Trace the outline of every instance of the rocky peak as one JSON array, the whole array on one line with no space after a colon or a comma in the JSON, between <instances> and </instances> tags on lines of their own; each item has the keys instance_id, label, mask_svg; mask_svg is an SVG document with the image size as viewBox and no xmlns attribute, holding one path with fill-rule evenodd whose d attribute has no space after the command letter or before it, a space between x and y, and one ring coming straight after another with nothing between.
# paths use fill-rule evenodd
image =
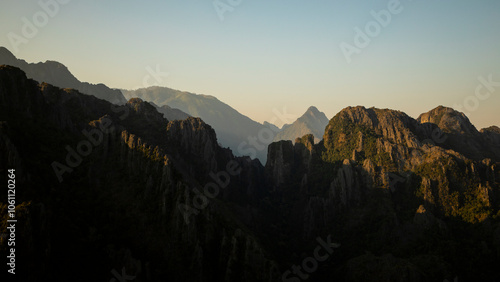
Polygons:
<instances>
[{"instance_id":1,"label":"rocky peak","mask_svg":"<svg viewBox=\"0 0 500 282\"><path fill-rule=\"evenodd\" d=\"M489 140L493 148L494 147L500 148L500 128L496 126L490 126L490 127L482 129L481 129L480 133L488 140Z\"/></svg>"},{"instance_id":2,"label":"rocky peak","mask_svg":"<svg viewBox=\"0 0 500 282\"><path fill-rule=\"evenodd\" d=\"M324 113L319 111L316 107L312 106L307 109L307 110L299 119L299 120L302 119L307 118L315 120L324 120L329 121Z\"/></svg>"},{"instance_id":3,"label":"rocky peak","mask_svg":"<svg viewBox=\"0 0 500 282\"><path fill-rule=\"evenodd\" d=\"M439 106L426 113L421 114L416 120L420 123L433 123L440 127L444 132L448 133L471 134L476 134L478 133L477 129L473 126L465 114L457 111L451 108L446 107L442 106Z\"/></svg>"},{"instance_id":4,"label":"rocky peak","mask_svg":"<svg viewBox=\"0 0 500 282\"><path fill-rule=\"evenodd\" d=\"M382 136L387 139L392 140L392 142L405 145L409 147L416 147L416 137L413 132L416 126L416 121L404 113L399 111L386 109L368 108L361 106L355 107L348 107L344 109L331 119L326 129L324 137L325 145L329 146L335 143L344 143L349 141L353 141L357 142L357 140L347 140L353 133L357 139L359 135L360 130L366 133L370 132L374 135Z\"/></svg>"},{"instance_id":5,"label":"rocky peak","mask_svg":"<svg viewBox=\"0 0 500 282\"><path fill-rule=\"evenodd\" d=\"M486 142L486 146L487 146L489 150L497 156L497 160L500 160L500 128L496 126L492 126L487 128L481 129L481 131L480 132L483 138Z\"/></svg>"},{"instance_id":6,"label":"rocky peak","mask_svg":"<svg viewBox=\"0 0 500 282\"><path fill-rule=\"evenodd\" d=\"M312 157L312 155L314 151L314 137L312 134L308 134L300 138L296 138L295 143L294 150L296 155L297 161L301 163L301 167L305 167L309 168Z\"/></svg>"},{"instance_id":7,"label":"rocky peak","mask_svg":"<svg viewBox=\"0 0 500 282\"><path fill-rule=\"evenodd\" d=\"M43 63L38 63L41 64L45 64L46 66L55 68L65 72L70 72L68 68L66 66L59 62L50 60L48 60Z\"/></svg>"},{"instance_id":8,"label":"rocky peak","mask_svg":"<svg viewBox=\"0 0 500 282\"><path fill-rule=\"evenodd\" d=\"M443 141L439 142L433 140L436 145L446 148L450 148L469 158L476 160L481 160L487 157L491 158L495 160L500 160L500 136L498 127L492 127L484 129L479 132L469 120L466 115L451 108L439 106L434 109L426 113L421 114L416 121L420 123L421 128L431 125L439 127L443 134L440 134Z\"/></svg>"},{"instance_id":9,"label":"rocky peak","mask_svg":"<svg viewBox=\"0 0 500 282\"><path fill-rule=\"evenodd\" d=\"M314 145L314 137L312 134L308 134L306 135L305 135L301 138L296 138L295 142L296 146L298 144L302 144L304 148L306 148L310 153L313 149Z\"/></svg>"},{"instance_id":10,"label":"rocky peak","mask_svg":"<svg viewBox=\"0 0 500 282\"><path fill-rule=\"evenodd\" d=\"M196 171L192 171L193 174L200 176L205 176L212 172L217 171L218 168L216 155L218 151L218 146L216 134L213 128L209 125L205 123L199 118L190 117L184 120L178 120L170 121L167 126L167 139L169 146L181 149L176 152L176 153L180 159L189 159L193 161L199 169Z\"/></svg>"},{"instance_id":11,"label":"rocky peak","mask_svg":"<svg viewBox=\"0 0 500 282\"><path fill-rule=\"evenodd\" d=\"M338 113L333 119L340 119L345 120L351 123L355 123L372 127L376 126L376 115L372 109L367 109L363 106L349 107L345 108Z\"/></svg>"},{"instance_id":12,"label":"rocky peak","mask_svg":"<svg viewBox=\"0 0 500 282\"><path fill-rule=\"evenodd\" d=\"M0 61L3 65L4 64L12 65L17 59L9 50L2 46L0 46Z\"/></svg>"},{"instance_id":13,"label":"rocky peak","mask_svg":"<svg viewBox=\"0 0 500 282\"><path fill-rule=\"evenodd\" d=\"M482 133L499 134L500 134L500 128L497 126L489 126L491 127L481 129L480 132Z\"/></svg>"},{"instance_id":14,"label":"rocky peak","mask_svg":"<svg viewBox=\"0 0 500 282\"><path fill-rule=\"evenodd\" d=\"M11 114L17 115L20 114L26 114L33 118L38 114L36 111L39 107L35 105L43 104L43 96L39 94L36 82L28 79L23 71L16 67L4 65L0 65L0 117Z\"/></svg>"},{"instance_id":15,"label":"rocky peak","mask_svg":"<svg viewBox=\"0 0 500 282\"><path fill-rule=\"evenodd\" d=\"M324 133L324 130L329 121L325 114L321 112L315 107L311 105L308 110L291 125L284 125L279 133L275 136L274 141L285 140L289 140L293 141L296 139L308 134L312 134L315 138L315 142L319 142Z\"/></svg>"},{"instance_id":16,"label":"rocky peak","mask_svg":"<svg viewBox=\"0 0 500 282\"><path fill-rule=\"evenodd\" d=\"M126 103L129 105L136 105L136 104L138 105L142 103L144 103L144 101L140 98L132 98Z\"/></svg>"},{"instance_id":17,"label":"rocky peak","mask_svg":"<svg viewBox=\"0 0 500 282\"><path fill-rule=\"evenodd\" d=\"M413 119L404 113L399 111L387 109L369 108L368 109L362 106L357 106L355 107L347 107L337 114L334 118L343 119L351 123L367 126L372 128L378 131L382 131L383 128L388 127L394 126L401 127L408 127L412 125Z\"/></svg>"},{"instance_id":18,"label":"rocky peak","mask_svg":"<svg viewBox=\"0 0 500 282\"><path fill-rule=\"evenodd\" d=\"M310 106L307 110L305 114L310 114L308 115L316 116L322 113L314 106Z\"/></svg>"},{"instance_id":19,"label":"rocky peak","mask_svg":"<svg viewBox=\"0 0 500 282\"><path fill-rule=\"evenodd\" d=\"M16 80L20 80L22 82L26 80L27 80L26 74L23 71L16 67L8 65L0 65L0 71L2 75L2 79L6 79L9 77L16 78Z\"/></svg>"},{"instance_id":20,"label":"rocky peak","mask_svg":"<svg viewBox=\"0 0 500 282\"><path fill-rule=\"evenodd\" d=\"M146 102L139 98L132 98L127 102L127 106L136 113L145 117L147 122L166 122L162 114L158 112L156 108L152 105L150 103Z\"/></svg>"},{"instance_id":21,"label":"rocky peak","mask_svg":"<svg viewBox=\"0 0 500 282\"><path fill-rule=\"evenodd\" d=\"M290 140L286 140L273 143L268 146L268 155L266 165L266 170L268 174L271 178L273 183L279 186L280 185L289 181L292 174L292 167L295 161L294 158L294 145Z\"/></svg>"}]
</instances>

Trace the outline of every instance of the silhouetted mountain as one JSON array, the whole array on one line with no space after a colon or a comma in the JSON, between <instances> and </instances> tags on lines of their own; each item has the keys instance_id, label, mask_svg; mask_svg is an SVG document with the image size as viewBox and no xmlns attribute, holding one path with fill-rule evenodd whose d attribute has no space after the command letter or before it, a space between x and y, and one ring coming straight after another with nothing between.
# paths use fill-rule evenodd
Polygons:
<instances>
[{"instance_id":1,"label":"silhouetted mountain","mask_svg":"<svg viewBox=\"0 0 500 282\"><path fill-rule=\"evenodd\" d=\"M284 127L275 137L273 141L289 140L293 141L297 138L301 137L308 134L313 134L316 143L320 141L324 133L325 128L329 121L325 114L321 112L315 107L311 106L307 110L304 114L293 123Z\"/></svg>"},{"instance_id":2,"label":"silhouetted mountain","mask_svg":"<svg viewBox=\"0 0 500 282\"><path fill-rule=\"evenodd\" d=\"M231 107L212 96L195 94L176 90L164 87L155 87L134 90L122 90L124 96L128 99L135 97L152 102L160 106L168 105L173 108L176 108L194 117L199 117L212 126L217 133L219 141L223 146L228 147L238 156L248 155L253 158L257 157L262 163L266 162L268 141L259 139L259 132L267 127L243 115ZM253 138L257 139L255 145L249 142L249 138Z\"/></svg>"},{"instance_id":3,"label":"silhouetted mountain","mask_svg":"<svg viewBox=\"0 0 500 282\"><path fill-rule=\"evenodd\" d=\"M183 120L188 118L192 116L178 109L172 108L167 105L164 105L160 107L152 102L150 102L157 110L158 112L162 113L167 120Z\"/></svg>"},{"instance_id":4,"label":"silhouetted mountain","mask_svg":"<svg viewBox=\"0 0 500 282\"><path fill-rule=\"evenodd\" d=\"M18 189L16 215L17 263L16 274L20 281L68 281L88 281L109 280L113 278L112 269L138 277L134 281L163 281L167 278L174 281L275 281L279 279L278 267L256 237L243 223L254 219L239 215L254 204L266 185L258 180L263 173L263 168L258 161L251 161L247 158L235 158L230 151L219 147L214 130L200 119L191 117L181 121L168 121L152 105L137 98L129 100L127 104L120 106L68 89L61 89L48 84L29 80L21 70L10 66L0 66L0 162L2 170L1 179L6 181L7 173L4 168L15 169L15 178ZM199 205L199 195L194 191L203 191L206 183L213 183L206 205ZM5 225L7 217L7 192L0 195L1 223ZM8 249L7 240L0 238L0 251L3 255ZM74 277L74 273L86 269Z\"/></svg>"},{"instance_id":5,"label":"silhouetted mountain","mask_svg":"<svg viewBox=\"0 0 500 282\"><path fill-rule=\"evenodd\" d=\"M277 132L281 131L281 129L275 125L266 121L264 121L263 125L267 128L271 129L273 132Z\"/></svg>"},{"instance_id":6,"label":"silhouetted mountain","mask_svg":"<svg viewBox=\"0 0 500 282\"><path fill-rule=\"evenodd\" d=\"M63 88L73 88L85 94L92 95L96 97L110 102L116 104L123 104L127 102L120 91L111 89L103 84L92 84L85 82L81 82L75 77L71 73L66 66L58 62L52 61L47 61L43 63L28 63L24 60L18 59L9 51L5 48L0 46L0 65L4 64L18 67L26 73L27 77L40 82L44 82Z\"/></svg>"},{"instance_id":7,"label":"silhouetted mountain","mask_svg":"<svg viewBox=\"0 0 500 282\"><path fill-rule=\"evenodd\" d=\"M315 145L313 134L269 144L266 166L247 157L234 157L231 151L218 146L216 130L198 118L169 121L153 105L138 98L132 98L124 105L118 106L71 89L64 89L31 80L19 69L0 65L0 182L7 183L8 169L15 169L16 201L16 275L22 281L109 281L126 275L134 281L331 281L452 281L500 281L500 161L496 151L500 146L500 130L496 125L477 132L463 114L440 106L416 120L399 111L364 107L347 107L334 116L325 128L322 140ZM0 193L0 218L4 229L9 218L7 193ZM0 237L0 252L5 255L9 250L6 237Z\"/></svg>"}]
</instances>

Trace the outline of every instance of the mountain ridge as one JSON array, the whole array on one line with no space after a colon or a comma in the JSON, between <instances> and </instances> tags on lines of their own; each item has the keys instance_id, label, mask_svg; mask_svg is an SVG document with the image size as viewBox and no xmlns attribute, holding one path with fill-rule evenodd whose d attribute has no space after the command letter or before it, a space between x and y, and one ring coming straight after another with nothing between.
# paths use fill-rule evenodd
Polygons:
<instances>
[{"instance_id":1,"label":"mountain ridge","mask_svg":"<svg viewBox=\"0 0 500 282\"><path fill-rule=\"evenodd\" d=\"M319 111L316 107L310 106L303 115L291 124L283 126L280 132L277 133L273 141L290 140L294 142L296 138L299 138L305 135L309 134L313 134L315 142L319 142L322 138L325 128L328 123L328 119L324 113Z\"/></svg>"},{"instance_id":2,"label":"mountain ridge","mask_svg":"<svg viewBox=\"0 0 500 282\"><path fill-rule=\"evenodd\" d=\"M357 106L344 108L328 121L321 142L315 143L313 134L290 140L270 143L265 166L249 157L237 157L229 150L218 146L218 133L200 118L192 117L181 120L167 120L154 104L139 98L131 98L126 104L117 106L93 96L28 79L19 68L0 65L0 165L16 169L18 213L17 234L19 258L18 271L23 281L63 280L82 269L92 269L78 273L81 281L94 281L110 276L110 270L122 269L139 281L163 281L166 276L176 281L257 281L300 280L298 274L289 271L305 265L299 263L316 249L320 237L330 244L330 251L315 271L307 271L310 281L331 281L333 276L339 281L439 281L456 277L466 281L495 281L500 279L497 267L500 261L500 159L495 148L500 148L500 129L496 126L468 132L467 120L453 110L437 107L428 112L428 117L417 120L400 111ZM0 195L0 210L7 209L7 193ZM7 250L7 241L1 238L0 251ZM1 222L6 223L8 213L2 213ZM0 174L1 181L6 181L6 174Z\"/></svg>"},{"instance_id":3,"label":"mountain ridge","mask_svg":"<svg viewBox=\"0 0 500 282\"><path fill-rule=\"evenodd\" d=\"M173 89L166 87L153 86L134 90L121 90L126 98L138 97L146 101L150 101L160 106L166 105L173 108L176 108L194 117L199 117L212 126L216 131L220 142L223 146L231 148L236 155L251 155L252 158L258 158L264 164L267 156L265 149L270 142L259 138L256 145L251 144L250 138L257 139L260 132L267 127L240 113L229 105L210 95L192 93Z\"/></svg>"},{"instance_id":4,"label":"mountain ridge","mask_svg":"<svg viewBox=\"0 0 500 282\"><path fill-rule=\"evenodd\" d=\"M69 70L65 65L59 62L50 60L43 62L33 63L29 63L24 60L16 58L7 48L0 46L0 64L12 65L21 69L26 73L28 77L40 82L46 82L62 88L72 88L89 95L93 95L101 99L103 99L115 104L123 104L127 102L122 94L119 90L114 90L101 83L97 84L93 84L85 82L80 82Z\"/></svg>"}]
</instances>

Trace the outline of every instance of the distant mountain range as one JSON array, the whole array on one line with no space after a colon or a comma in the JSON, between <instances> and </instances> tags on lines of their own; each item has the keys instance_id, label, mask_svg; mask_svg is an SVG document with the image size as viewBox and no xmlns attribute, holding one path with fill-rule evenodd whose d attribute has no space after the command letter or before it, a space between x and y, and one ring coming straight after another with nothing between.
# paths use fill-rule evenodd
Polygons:
<instances>
[{"instance_id":1,"label":"distant mountain range","mask_svg":"<svg viewBox=\"0 0 500 282\"><path fill-rule=\"evenodd\" d=\"M493 126L478 131L465 115L453 109L439 106L415 119L400 111L357 106L344 108L331 119L323 130L323 139L315 144L313 134L271 143L266 164L246 157L236 157L230 150L218 146L217 132L200 118L191 117L181 120L167 120L158 108L163 103L190 107L200 115L212 110L212 115L245 119L211 96L183 94L178 97L161 94L176 91L158 87L158 95L143 94L143 98L156 99L157 106L138 98L131 98L126 104L117 106L93 96L28 79L23 71L16 67L0 65L0 182L17 188L16 194L0 193L0 220L4 232L14 224L8 210L15 210L16 277L20 281L96 281L124 280L133 281L183 281L206 282L231 281L254 282L287 281L312 281L407 281L411 282L444 281L500 281L500 128ZM297 123L313 127L309 121L321 120L321 114L311 108ZM6 236L0 236L0 254L13 253ZM0 272L0 281L7 281L7 271ZM163 105L160 109L172 115L172 110Z\"/></svg>"},{"instance_id":2,"label":"distant mountain range","mask_svg":"<svg viewBox=\"0 0 500 282\"><path fill-rule=\"evenodd\" d=\"M115 104L125 104L130 98L140 98L145 101L151 102L156 108L158 112L162 113L167 120L182 120L192 116L201 118L208 124L212 126L217 133L218 141L222 146L230 148L234 154L240 156L247 155L253 158L257 158L264 164L267 159L267 148L270 143L265 133L270 129L274 137L272 141L287 140L293 140L306 134L313 134L316 142L320 141L325 127L328 121L325 115L314 107L310 107L305 114L292 124L285 125L281 129L267 122L261 124L240 113L235 109L212 96L192 93L172 89L165 87L151 87L134 90L112 89L103 84L96 85L85 82L80 82L63 64L53 61L47 61L43 63L28 63L22 59L18 59L6 48L0 46L0 64L11 65L19 68L25 72L28 78L41 82L45 82L61 88L71 88L85 94L91 95Z\"/></svg>"},{"instance_id":3,"label":"distant mountain range","mask_svg":"<svg viewBox=\"0 0 500 282\"><path fill-rule=\"evenodd\" d=\"M103 84L92 84L80 81L69 71L67 67L60 63L55 61L50 61L35 63L28 63L22 59L18 59L8 50L4 47L0 47L0 65L9 65L17 67L24 71L29 79L30 78L40 82L45 82L61 88L70 88L75 89L82 93L95 96L96 97L110 102L114 104L124 104L127 102L120 91L111 89Z\"/></svg>"},{"instance_id":4,"label":"distant mountain range","mask_svg":"<svg viewBox=\"0 0 500 282\"><path fill-rule=\"evenodd\" d=\"M297 137L298 138L311 133L314 137L315 143L318 143L323 137L324 132L325 128L328 124L329 120L324 113L319 111L315 106L310 106L304 114L293 123L288 125L284 125L279 133L274 137L274 142L282 140L291 140L293 143Z\"/></svg>"},{"instance_id":5,"label":"distant mountain range","mask_svg":"<svg viewBox=\"0 0 500 282\"><path fill-rule=\"evenodd\" d=\"M155 104L176 108L192 116L201 118L213 127L217 133L217 137L222 145L231 148L234 153L239 156L244 155L256 156L264 164L267 159L267 147L270 143L259 136L266 136L261 132L270 130L274 136L273 141L286 140L294 140L307 134L313 134L315 138L316 143L320 141L325 128L328 123L328 119L325 114L321 112L315 107L310 107L301 117L291 124L284 125L281 129L274 125L268 122L261 124L241 114L233 108L214 97L209 95L195 94L163 87L158 86L133 90L121 90L125 97L128 99L137 97ZM256 142L255 146L252 142Z\"/></svg>"},{"instance_id":6,"label":"distant mountain range","mask_svg":"<svg viewBox=\"0 0 500 282\"><path fill-rule=\"evenodd\" d=\"M124 96L128 99L137 97L160 106L167 106L178 109L194 117L200 117L208 124L212 126L217 133L217 137L222 146L230 148L236 156L248 155L253 158L257 157L264 164L267 158L267 147L270 142L259 137L259 132L269 127L259 123L240 113L233 108L214 97L209 95L196 94L172 89L171 88L154 86L135 90L121 90Z\"/></svg>"},{"instance_id":7,"label":"distant mountain range","mask_svg":"<svg viewBox=\"0 0 500 282\"><path fill-rule=\"evenodd\" d=\"M183 120L188 118L192 116L178 109L174 108L172 108L168 105L158 106L152 102L150 103L155 107L158 112L163 114L166 119L170 121L177 120Z\"/></svg>"}]
</instances>

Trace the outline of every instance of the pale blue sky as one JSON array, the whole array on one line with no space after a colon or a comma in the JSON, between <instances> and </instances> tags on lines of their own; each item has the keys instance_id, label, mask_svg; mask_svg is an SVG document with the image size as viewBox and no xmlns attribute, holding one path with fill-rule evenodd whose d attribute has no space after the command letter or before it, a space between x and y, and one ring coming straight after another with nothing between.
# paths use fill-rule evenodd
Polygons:
<instances>
[{"instance_id":1,"label":"pale blue sky","mask_svg":"<svg viewBox=\"0 0 500 282\"><path fill-rule=\"evenodd\" d=\"M8 38L9 31L22 37L23 16L33 23L33 16L43 10L37 1L2 0L0 7L0 45L8 48L18 57L31 62L54 60L64 63L80 80L95 83L104 83L111 87L128 89L142 86L148 67L170 73L155 84L197 93L213 95L251 118L260 122L273 119L273 108L281 110L286 106L289 113L299 116L311 105L315 105L330 118L344 107L360 105L401 110L414 117L439 105L451 106L469 104L468 110L463 109L478 129L490 125L500 125L500 86L496 86L489 98L482 100L473 97L480 76L500 82L500 1L448 1L400 0L402 12L392 15L390 23L371 39L370 44L352 56L352 62L348 63L339 46L343 42L354 45L355 27L363 29L373 18L370 12L385 9L391 1L351 1L243 0L220 20L211 0L150 1L98 0L72 0L65 4L60 4L59 11L29 39L15 48ZM220 0L227 4L239 2L235 0Z\"/></svg>"}]
</instances>

